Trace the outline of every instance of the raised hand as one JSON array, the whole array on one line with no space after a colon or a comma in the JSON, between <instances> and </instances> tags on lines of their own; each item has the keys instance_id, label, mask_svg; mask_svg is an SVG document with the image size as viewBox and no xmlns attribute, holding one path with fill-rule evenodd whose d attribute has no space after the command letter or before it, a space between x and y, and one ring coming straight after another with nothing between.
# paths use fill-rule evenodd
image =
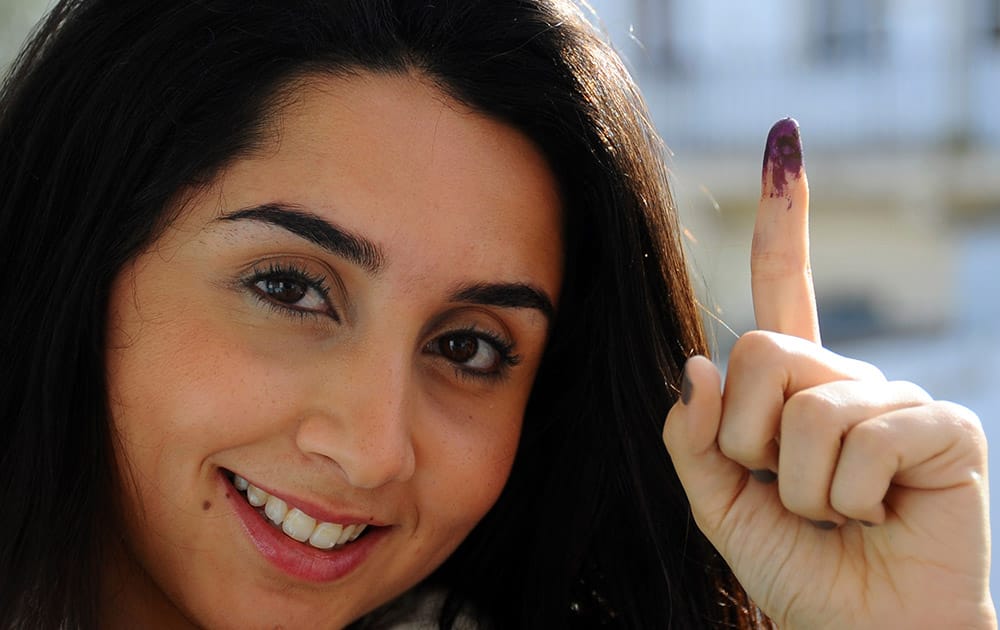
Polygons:
<instances>
[{"instance_id":1,"label":"raised hand","mask_svg":"<svg viewBox=\"0 0 1000 630\"><path fill-rule=\"evenodd\" d=\"M664 429L663 438L687 493L696 523L721 553L751 597L781 628L996 628L996 614L988 591L989 540L986 442L977 416L956 404L935 401L913 383L888 382L875 367L834 354L821 347L808 254L808 193L797 124L783 119L772 128L765 153L761 199L752 248L753 300L759 330L743 336L731 352L724 391L718 369L705 357L692 357L686 365L681 400L670 410Z\"/></svg>"}]
</instances>

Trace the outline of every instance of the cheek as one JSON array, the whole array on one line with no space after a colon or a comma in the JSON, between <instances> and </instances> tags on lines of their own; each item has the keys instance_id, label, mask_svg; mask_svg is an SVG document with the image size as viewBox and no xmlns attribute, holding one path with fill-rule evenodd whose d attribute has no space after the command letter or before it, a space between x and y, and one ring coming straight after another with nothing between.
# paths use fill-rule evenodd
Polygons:
<instances>
[{"instance_id":1,"label":"cheek","mask_svg":"<svg viewBox=\"0 0 1000 630\"><path fill-rule=\"evenodd\" d=\"M188 487L204 472L204 463L212 453L258 439L268 425L273 429L278 411L274 404L290 393L290 378L276 371L258 357L230 331L206 321L178 314L148 320L114 334L108 357L108 378L112 416L123 457L121 461L129 466L133 477L158 486L181 488Z\"/></svg>"},{"instance_id":2,"label":"cheek","mask_svg":"<svg viewBox=\"0 0 1000 630\"><path fill-rule=\"evenodd\" d=\"M179 321L167 326L150 325L130 346L113 350L109 355L109 384L118 430L126 436L135 434L160 435L183 434L201 425L211 429L209 418L223 421L225 417L214 413L215 408L229 405L239 399L245 375L233 370L231 366L243 363L233 350L200 330L198 326L188 326Z\"/></svg>"},{"instance_id":3,"label":"cheek","mask_svg":"<svg viewBox=\"0 0 1000 630\"><path fill-rule=\"evenodd\" d=\"M438 512L453 530L453 535L464 538L494 505L507 482L518 450L525 411L538 367L536 359L529 359L514 369L509 378L477 395L456 397L430 387L424 410L431 421L422 427L434 440L419 442L418 465L427 481L424 485L423 505L426 513L428 506L437 506Z\"/></svg>"},{"instance_id":4,"label":"cheek","mask_svg":"<svg viewBox=\"0 0 1000 630\"><path fill-rule=\"evenodd\" d=\"M451 424L449 430L442 432L438 442L430 444L418 456L423 463L422 477L427 480L423 500L426 513L432 510L439 515L438 525L446 529L456 546L493 506L507 481L516 452L521 428L523 409L517 405L512 405L503 411L462 418L460 423Z\"/></svg>"}]
</instances>

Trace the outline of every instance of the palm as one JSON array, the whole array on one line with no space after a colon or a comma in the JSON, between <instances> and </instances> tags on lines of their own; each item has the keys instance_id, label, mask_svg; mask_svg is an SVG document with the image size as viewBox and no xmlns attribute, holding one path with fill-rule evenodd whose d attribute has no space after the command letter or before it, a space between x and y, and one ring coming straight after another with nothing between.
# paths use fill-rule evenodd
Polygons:
<instances>
[{"instance_id":1,"label":"palm","mask_svg":"<svg viewBox=\"0 0 1000 630\"><path fill-rule=\"evenodd\" d=\"M874 621L873 627L887 627L874 620L891 619L901 628L948 627L951 609L941 602L956 602L976 592L977 575L969 575L967 567L976 567L981 559L968 557L967 542L983 539L982 520L968 517L976 512L980 497L969 487L937 491L894 490L899 512L891 511L886 523L879 527L867 527L855 522L834 531L822 530L783 508L774 487L750 481L725 517L732 521L719 523L717 530L733 532L718 548L754 601L783 626L819 628L815 619L825 619L831 628L864 628L866 619Z\"/></svg>"}]
</instances>

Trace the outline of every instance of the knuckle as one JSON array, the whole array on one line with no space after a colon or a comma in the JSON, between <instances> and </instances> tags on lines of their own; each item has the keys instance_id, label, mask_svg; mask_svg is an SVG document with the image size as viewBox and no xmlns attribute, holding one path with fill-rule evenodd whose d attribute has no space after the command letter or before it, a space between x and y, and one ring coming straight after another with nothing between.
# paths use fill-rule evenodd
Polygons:
<instances>
[{"instance_id":1,"label":"knuckle","mask_svg":"<svg viewBox=\"0 0 1000 630\"><path fill-rule=\"evenodd\" d=\"M729 459L743 466L751 469L764 468L775 465L777 448L774 442L774 436L767 434L767 430L751 423L728 423L724 422L718 436L717 443L721 452Z\"/></svg>"},{"instance_id":2,"label":"knuckle","mask_svg":"<svg viewBox=\"0 0 1000 630\"><path fill-rule=\"evenodd\" d=\"M977 414L970 409L962 405L948 401L931 401L929 405L936 416L950 419L952 423L966 431L977 433L982 433L983 429L981 421Z\"/></svg>"},{"instance_id":3,"label":"knuckle","mask_svg":"<svg viewBox=\"0 0 1000 630\"><path fill-rule=\"evenodd\" d=\"M775 333L765 331L755 330L743 334L734 345L730 353L729 368L738 371L759 368L762 362L772 358L780 349Z\"/></svg>"},{"instance_id":4,"label":"knuckle","mask_svg":"<svg viewBox=\"0 0 1000 630\"><path fill-rule=\"evenodd\" d=\"M849 366L846 372L848 372L854 380L861 381L867 381L884 383L888 380L883 371L874 365L857 359L849 358L845 358Z\"/></svg>"},{"instance_id":5,"label":"knuckle","mask_svg":"<svg viewBox=\"0 0 1000 630\"><path fill-rule=\"evenodd\" d=\"M729 459L746 466L750 466L760 458L760 449L754 445L752 439L745 435L742 431L732 429L720 431L718 442L721 452Z\"/></svg>"},{"instance_id":6,"label":"knuckle","mask_svg":"<svg viewBox=\"0 0 1000 630\"><path fill-rule=\"evenodd\" d=\"M891 381L887 385L897 391L898 397L902 400L909 400L923 404L929 403L933 402L933 398L920 386L908 381Z\"/></svg>"},{"instance_id":7,"label":"knuckle","mask_svg":"<svg viewBox=\"0 0 1000 630\"><path fill-rule=\"evenodd\" d=\"M849 518L864 518L876 511L877 505L872 503L868 498L857 492L852 491L843 485L835 483L831 489L830 498L831 507L837 512Z\"/></svg>"},{"instance_id":8,"label":"knuckle","mask_svg":"<svg viewBox=\"0 0 1000 630\"><path fill-rule=\"evenodd\" d=\"M811 433L835 428L835 424L829 421L837 412L837 402L821 392L813 389L796 392L786 401L782 414L782 434L784 435L790 432L799 433Z\"/></svg>"},{"instance_id":9,"label":"knuckle","mask_svg":"<svg viewBox=\"0 0 1000 630\"><path fill-rule=\"evenodd\" d=\"M751 245L751 270L755 278L767 281L799 276L810 273L810 267L800 254L783 250L775 246L774 242L761 238L759 234L754 234Z\"/></svg>"},{"instance_id":10,"label":"knuckle","mask_svg":"<svg viewBox=\"0 0 1000 630\"><path fill-rule=\"evenodd\" d=\"M986 448L986 438L982 423L978 415L970 409L962 405L948 401L931 401L928 406L934 418L938 421L947 424L957 438L973 445L985 454Z\"/></svg>"},{"instance_id":11,"label":"knuckle","mask_svg":"<svg viewBox=\"0 0 1000 630\"><path fill-rule=\"evenodd\" d=\"M877 418L855 425L846 435L844 441L844 449L851 449L863 461L873 461L879 456L895 450L896 438L887 420Z\"/></svg>"},{"instance_id":12,"label":"knuckle","mask_svg":"<svg viewBox=\"0 0 1000 630\"><path fill-rule=\"evenodd\" d=\"M779 474L778 480L780 500L787 510L805 518L814 520L828 518L831 512L826 495L815 491L811 491L803 484L794 479L790 479L785 475Z\"/></svg>"}]
</instances>

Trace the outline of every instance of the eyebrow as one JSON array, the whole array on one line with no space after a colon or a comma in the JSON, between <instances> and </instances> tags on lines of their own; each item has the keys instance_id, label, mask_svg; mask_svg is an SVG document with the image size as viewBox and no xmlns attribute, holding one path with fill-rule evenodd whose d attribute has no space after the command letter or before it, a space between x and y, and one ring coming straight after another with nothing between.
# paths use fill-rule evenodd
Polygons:
<instances>
[{"instance_id":1,"label":"eyebrow","mask_svg":"<svg viewBox=\"0 0 1000 630\"><path fill-rule=\"evenodd\" d=\"M461 287L451 295L451 301L506 308L528 308L537 310L543 314L551 325L555 317L555 309L551 298L541 289L525 283L478 283Z\"/></svg>"},{"instance_id":2,"label":"eyebrow","mask_svg":"<svg viewBox=\"0 0 1000 630\"><path fill-rule=\"evenodd\" d=\"M334 225L314 214L295 206L279 204L267 204L242 209L223 214L216 220L231 222L246 220L261 222L281 228L313 243L334 254L344 258L360 267L372 275L376 274L384 267L385 257L379 246L366 239Z\"/></svg>"},{"instance_id":3,"label":"eyebrow","mask_svg":"<svg viewBox=\"0 0 1000 630\"><path fill-rule=\"evenodd\" d=\"M240 209L222 215L216 220L230 222L249 220L264 223L278 227L307 240L334 254L342 257L357 265L373 275L385 267L385 257L380 247L371 241L341 228L314 214L294 205L272 203ZM450 301L505 308L528 308L541 312L551 324L555 317L555 309L552 300L544 290L526 283L477 283L461 286L450 294Z\"/></svg>"}]
</instances>

